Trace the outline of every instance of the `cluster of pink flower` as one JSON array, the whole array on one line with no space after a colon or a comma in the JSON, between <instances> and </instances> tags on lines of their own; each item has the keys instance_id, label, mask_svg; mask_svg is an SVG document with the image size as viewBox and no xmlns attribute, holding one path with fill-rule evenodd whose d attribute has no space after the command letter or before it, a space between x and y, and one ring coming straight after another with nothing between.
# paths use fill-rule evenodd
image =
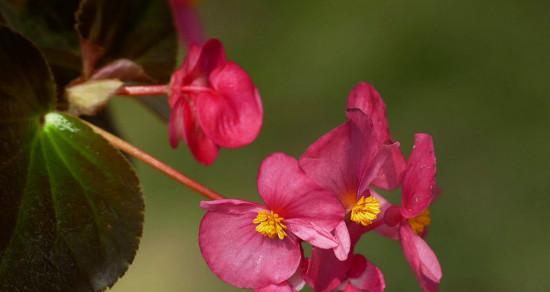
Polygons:
<instances>
[{"instance_id":1,"label":"cluster of pink flower","mask_svg":"<svg viewBox=\"0 0 550 292\"><path fill-rule=\"evenodd\" d=\"M271 154L261 165L258 177L258 191L264 203L260 204L234 199L225 199L201 202L201 207L207 211L200 225L199 245L207 264L216 275L229 284L242 288L252 288L258 291L297 291L307 283L317 291L384 291L385 283L382 272L362 255L354 253L354 247L366 232L375 231L384 236L400 241L401 247L421 286L426 291L437 291L442 274L437 258L423 238L431 221L429 207L439 192L436 183L436 160L431 136L427 134L416 134L414 147L407 162L398 145L390 136L384 103L377 91L367 83L360 83L351 91L346 110L347 121L329 132L312 144L298 160L282 153ZM220 41L210 40L200 47L192 46L183 65L173 76L170 86L170 104L173 110L170 125L170 142L175 147L181 137L185 140L194 156L202 163L209 164L214 161L220 147L239 147L254 141L261 127L263 112L259 95L249 76L237 64L227 61ZM392 205L374 189L392 190L399 187L402 191L401 205ZM314 246L310 257L306 259L302 247L304 241Z\"/></svg>"}]
</instances>

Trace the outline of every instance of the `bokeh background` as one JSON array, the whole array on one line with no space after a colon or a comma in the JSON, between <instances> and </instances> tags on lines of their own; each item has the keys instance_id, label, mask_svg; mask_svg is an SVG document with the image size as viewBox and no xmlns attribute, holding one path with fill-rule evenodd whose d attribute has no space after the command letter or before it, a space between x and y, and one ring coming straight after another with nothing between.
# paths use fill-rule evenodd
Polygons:
<instances>
[{"instance_id":1,"label":"bokeh background","mask_svg":"<svg viewBox=\"0 0 550 292\"><path fill-rule=\"evenodd\" d=\"M138 104L128 99L116 98L112 108L119 128L127 139L205 184L228 196L256 200L256 172L263 158L270 153L281 150L297 157L322 134L344 121L344 107L348 92L358 81L367 80L380 91L386 102L393 137L401 142L405 153L409 154L414 132L427 132L434 136L438 161L438 180L443 193L432 209L433 224L427 241L437 253L443 268L442 291L550 291L550 61L550 2L546 0L502 1L429 0L407 1L307 1L210 0L199 2L200 15L208 35L222 39L229 57L247 70L261 91L265 109L264 127L259 139L244 149L222 151L216 164L207 168L197 164L183 146L175 152L168 147L167 126ZM211 274L201 257L197 242L198 225L203 213L198 206L200 197L145 165L136 163L146 199L146 224L141 246L134 263L111 291L236 291ZM384 270L388 291L419 291L418 286L397 243L372 234L362 239L358 249Z\"/></svg>"}]
</instances>

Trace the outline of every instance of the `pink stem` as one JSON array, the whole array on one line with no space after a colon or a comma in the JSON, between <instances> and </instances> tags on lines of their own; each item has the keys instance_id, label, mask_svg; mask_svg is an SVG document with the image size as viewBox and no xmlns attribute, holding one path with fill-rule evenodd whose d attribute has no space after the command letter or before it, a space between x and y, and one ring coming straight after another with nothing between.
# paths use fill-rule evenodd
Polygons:
<instances>
[{"instance_id":1,"label":"pink stem","mask_svg":"<svg viewBox=\"0 0 550 292\"><path fill-rule=\"evenodd\" d=\"M116 94L123 96L164 96L168 95L168 85L151 85L149 86L124 86L119 89Z\"/></svg>"},{"instance_id":2,"label":"pink stem","mask_svg":"<svg viewBox=\"0 0 550 292\"><path fill-rule=\"evenodd\" d=\"M223 196L218 193L195 181L181 173L147 153L116 136L90 123L84 122L89 126L98 134L100 135L108 141L115 147L124 152L140 160L154 168L162 172L169 177L175 180L207 198L215 200L218 199L223 199Z\"/></svg>"}]
</instances>

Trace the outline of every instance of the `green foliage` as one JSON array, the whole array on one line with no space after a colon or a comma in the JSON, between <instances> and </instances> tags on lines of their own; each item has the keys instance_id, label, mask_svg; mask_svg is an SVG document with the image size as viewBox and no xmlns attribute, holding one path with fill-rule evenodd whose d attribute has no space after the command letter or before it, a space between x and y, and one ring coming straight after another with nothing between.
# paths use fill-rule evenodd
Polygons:
<instances>
[{"instance_id":1,"label":"green foliage","mask_svg":"<svg viewBox=\"0 0 550 292\"><path fill-rule=\"evenodd\" d=\"M124 158L106 142L78 119L52 111L55 107L55 88L52 75L44 59L35 47L21 36L5 27L0 25L0 120L0 237L0 291L98 291L110 286L125 272L135 256L142 230L144 203L137 178Z\"/></svg>"}]
</instances>

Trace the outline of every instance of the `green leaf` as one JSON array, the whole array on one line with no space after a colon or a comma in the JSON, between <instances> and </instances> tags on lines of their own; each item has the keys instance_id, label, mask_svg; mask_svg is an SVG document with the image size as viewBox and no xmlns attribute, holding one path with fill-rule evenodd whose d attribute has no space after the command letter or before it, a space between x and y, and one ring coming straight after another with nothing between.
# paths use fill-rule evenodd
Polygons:
<instances>
[{"instance_id":1,"label":"green leaf","mask_svg":"<svg viewBox=\"0 0 550 292\"><path fill-rule=\"evenodd\" d=\"M0 26L0 146L0 236L0 291L99 291L114 284L119 277L123 275L134 258L142 231L144 203L137 178L124 158L107 142L76 118L51 111L55 106L55 89L52 76L43 58L32 44L5 27Z\"/></svg>"},{"instance_id":2,"label":"green leaf","mask_svg":"<svg viewBox=\"0 0 550 292\"><path fill-rule=\"evenodd\" d=\"M45 55L49 63L54 69L56 76L63 84L77 77L80 73L79 40L74 28L75 22L75 13L80 5L80 0L50 0L46 1L40 0L1 0L0 5L0 18L4 17L7 25L21 33L34 42L42 51Z\"/></svg>"}]
</instances>

